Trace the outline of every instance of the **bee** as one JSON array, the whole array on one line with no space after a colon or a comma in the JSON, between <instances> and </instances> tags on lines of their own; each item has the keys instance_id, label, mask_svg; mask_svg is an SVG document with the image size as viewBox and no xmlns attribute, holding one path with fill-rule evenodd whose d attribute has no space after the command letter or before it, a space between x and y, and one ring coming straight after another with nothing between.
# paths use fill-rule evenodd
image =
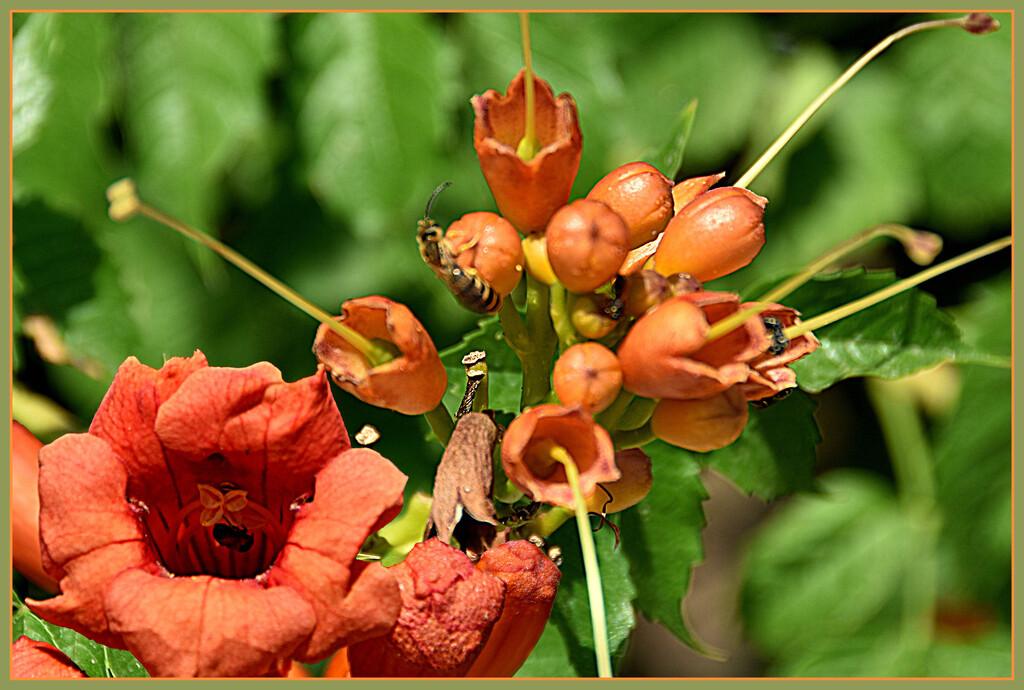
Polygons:
<instances>
[{"instance_id":1,"label":"bee","mask_svg":"<svg viewBox=\"0 0 1024 690\"><path fill-rule=\"evenodd\" d=\"M451 183L447 182L436 188L427 203L423 220L419 220L417 239L420 253L425 263L432 268L436 276L445 283L460 304L467 309L476 313L485 314L498 311L502 303L502 297L496 290L478 276L470 274L457 263L451 250L445 241L441 227L429 217L430 208L437 195Z\"/></svg>"},{"instance_id":2,"label":"bee","mask_svg":"<svg viewBox=\"0 0 1024 690\"><path fill-rule=\"evenodd\" d=\"M217 543L231 550L244 553L248 551L254 544L254 536L244 527L236 527L232 525L224 523L218 523L213 526L213 536Z\"/></svg>"},{"instance_id":3,"label":"bee","mask_svg":"<svg viewBox=\"0 0 1024 690\"><path fill-rule=\"evenodd\" d=\"M781 320L772 316L763 316L762 321L772 339L772 343L767 350L768 354L774 355L778 355L785 351L789 345L789 340L785 333Z\"/></svg>"}]
</instances>

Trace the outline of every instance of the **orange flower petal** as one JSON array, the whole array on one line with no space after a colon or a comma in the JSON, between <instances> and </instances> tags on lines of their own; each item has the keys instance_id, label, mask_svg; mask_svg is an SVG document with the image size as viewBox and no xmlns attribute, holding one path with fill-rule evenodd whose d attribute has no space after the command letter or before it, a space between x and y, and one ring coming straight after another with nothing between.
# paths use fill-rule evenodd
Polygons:
<instances>
[{"instance_id":1,"label":"orange flower petal","mask_svg":"<svg viewBox=\"0 0 1024 690\"><path fill-rule=\"evenodd\" d=\"M12 645L10 675L11 679L52 679L83 678L87 677L64 653L47 643L21 636Z\"/></svg>"}]
</instances>

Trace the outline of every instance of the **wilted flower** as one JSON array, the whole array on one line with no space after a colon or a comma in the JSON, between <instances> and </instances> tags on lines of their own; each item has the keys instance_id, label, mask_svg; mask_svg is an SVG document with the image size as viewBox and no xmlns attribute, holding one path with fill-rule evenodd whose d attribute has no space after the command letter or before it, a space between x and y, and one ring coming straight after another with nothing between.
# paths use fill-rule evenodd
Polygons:
<instances>
[{"instance_id":1,"label":"wilted flower","mask_svg":"<svg viewBox=\"0 0 1024 690\"><path fill-rule=\"evenodd\" d=\"M582 136L579 126L575 102L569 94L562 94L556 98L550 86L542 79L534 77L535 93L534 115L540 148L530 160L523 160L516 151L526 132L525 70L521 70L509 85L504 96L492 89L471 99L475 114L474 131L474 144L483 174L491 190L500 213L524 234L543 231L555 211L567 203L578 170L582 149Z\"/></svg>"},{"instance_id":2,"label":"wilted flower","mask_svg":"<svg viewBox=\"0 0 1024 690\"><path fill-rule=\"evenodd\" d=\"M355 644L346 650L353 677L441 677L465 675L479 654L502 610L505 592L503 581L476 567L463 552L433 538L414 547L404 561L388 569L398 581L402 599L401 612L393 629L384 635Z\"/></svg>"},{"instance_id":3,"label":"wilted flower","mask_svg":"<svg viewBox=\"0 0 1024 690\"><path fill-rule=\"evenodd\" d=\"M536 501L568 507L574 505L573 492L567 481L564 466L553 457L553 449L561 448L572 458L578 468L580 489L585 499L597 491L597 483L614 481L621 475L614 463L614 448L608 432L594 422L590 414L578 408L569 408L552 404L542 404L524 411L510 423L503 437L501 452L503 467L507 477L522 491Z\"/></svg>"},{"instance_id":4,"label":"wilted flower","mask_svg":"<svg viewBox=\"0 0 1024 690\"><path fill-rule=\"evenodd\" d=\"M274 671L289 658L315 662L343 645L383 633L393 624L401 603L395 579L379 565L355 560L366 536L391 520L400 510L405 477L388 461L370 449L352 450L324 372L287 384L274 366L263 362L243 369L211 368L200 352L189 358L171 358L158 371L129 358L120 368L87 433L66 435L40 450L40 529L45 569L60 581L61 596L27 603L39 616L107 645L130 650L154 676L252 676Z\"/></svg>"},{"instance_id":5,"label":"wilted flower","mask_svg":"<svg viewBox=\"0 0 1024 690\"><path fill-rule=\"evenodd\" d=\"M526 660L542 634L550 615L561 574L553 562L532 543L526 540L515 540L485 551L476 566L505 582L505 598L501 614L480 654L466 675L470 677L511 677Z\"/></svg>"},{"instance_id":6,"label":"wilted flower","mask_svg":"<svg viewBox=\"0 0 1024 690\"><path fill-rule=\"evenodd\" d=\"M342 313L335 319L367 338L393 344L400 352L399 356L374 367L362 353L323 323L318 328L313 351L319 361L324 364L338 386L365 402L409 415L423 414L435 408L443 397L447 384L447 375L431 337L408 308L381 295L346 300L341 309Z\"/></svg>"}]
</instances>

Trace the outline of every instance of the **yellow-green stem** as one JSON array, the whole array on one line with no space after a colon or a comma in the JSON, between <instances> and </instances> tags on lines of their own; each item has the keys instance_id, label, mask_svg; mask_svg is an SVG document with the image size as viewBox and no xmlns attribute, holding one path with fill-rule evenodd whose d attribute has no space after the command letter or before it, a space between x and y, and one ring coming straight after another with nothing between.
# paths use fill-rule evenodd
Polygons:
<instances>
[{"instance_id":1,"label":"yellow-green stem","mask_svg":"<svg viewBox=\"0 0 1024 690\"><path fill-rule=\"evenodd\" d=\"M623 430L614 431L611 435L614 447L616 451L634 448L639 448L656 439L649 422L635 429Z\"/></svg>"},{"instance_id":2,"label":"yellow-green stem","mask_svg":"<svg viewBox=\"0 0 1024 690\"><path fill-rule=\"evenodd\" d=\"M993 253L1011 245L1013 237L1005 237L924 270L913 276L897 282L876 292L786 329L784 334L791 340L805 333L819 328L888 299L932 278L965 264Z\"/></svg>"},{"instance_id":3,"label":"yellow-green stem","mask_svg":"<svg viewBox=\"0 0 1024 690\"><path fill-rule=\"evenodd\" d=\"M520 357L531 349L530 339L522 320L510 295L503 300L498 314L505 340L509 345Z\"/></svg>"},{"instance_id":4,"label":"yellow-green stem","mask_svg":"<svg viewBox=\"0 0 1024 690\"><path fill-rule=\"evenodd\" d=\"M587 584L594 638L598 677L611 678L612 674L606 627L604 602L599 567L585 500L579 487L579 474L574 460L565 448L558 446L551 448L551 458L562 464L565 469L567 481L572 489L574 504L573 508L577 523Z\"/></svg>"},{"instance_id":5,"label":"yellow-green stem","mask_svg":"<svg viewBox=\"0 0 1024 690\"><path fill-rule=\"evenodd\" d=\"M632 403L619 420L618 425L618 429L625 430L632 430L640 428L649 421L658 402L658 400L642 397L637 397Z\"/></svg>"},{"instance_id":6,"label":"yellow-green stem","mask_svg":"<svg viewBox=\"0 0 1024 690\"><path fill-rule=\"evenodd\" d=\"M744 323L747 319L768 309L770 303L776 303L807 282L820 272L842 257L857 249L876 237L885 236L893 237L901 242L912 259L919 264L929 264L941 248L941 239L933 233L917 231L902 225L888 223L874 226L859 233L832 248L808 264L798 273L766 293L758 299L756 304L735 313L713 324L708 333L707 342L714 341Z\"/></svg>"},{"instance_id":7,"label":"yellow-green stem","mask_svg":"<svg viewBox=\"0 0 1024 690\"><path fill-rule=\"evenodd\" d=\"M329 327L366 357L371 366L377 366L393 359L393 355L352 329L337 321L329 314L277 279L236 251L209 235L143 202L136 196L133 184L128 179L112 184L109 194L111 202L111 216L116 220L126 220L136 214L141 214L209 248L301 310Z\"/></svg>"},{"instance_id":8,"label":"yellow-green stem","mask_svg":"<svg viewBox=\"0 0 1024 690\"><path fill-rule=\"evenodd\" d=\"M442 445L447 446L455 426L451 416L442 403L438 403L436 407L424 414L425 418L434 434L438 439Z\"/></svg>"},{"instance_id":9,"label":"yellow-green stem","mask_svg":"<svg viewBox=\"0 0 1024 690\"><path fill-rule=\"evenodd\" d=\"M636 395L622 388L615 399L606 409L595 415L595 420L606 429L611 431L617 428L619 421L634 399Z\"/></svg>"},{"instance_id":10,"label":"yellow-green stem","mask_svg":"<svg viewBox=\"0 0 1024 690\"><path fill-rule=\"evenodd\" d=\"M848 81L875 57L892 44L907 36L920 31L951 26L964 27L964 18L937 20L915 24L898 31L885 38L861 57L834 81L811 103L744 174L734 184L738 187L747 188L794 135L819 108Z\"/></svg>"},{"instance_id":11,"label":"yellow-green stem","mask_svg":"<svg viewBox=\"0 0 1024 690\"><path fill-rule=\"evenodd\" d=\"M555 282L549 286L550 296L550 308L551 320L556 334L558 338L560 350L563 351L578 341L578 335L571 321L569 310L569 295L561 283Z\"/></svg>"},{"instance_id":12,"label":"yellow-green stem","mask_svg":"<svg viewBox=\"0 0 1024 690\"><path fill-rule=\"evenodd\" d=\"M531 346L525 356L520 356L523 367L523 388L520 402L522 408L538 404L550 394L550 374L553 356L557 341L553 328L549 311L550 293L548 286L527 274L526 321L526 330L529 335Z\"/></svg>"}]
</instances>

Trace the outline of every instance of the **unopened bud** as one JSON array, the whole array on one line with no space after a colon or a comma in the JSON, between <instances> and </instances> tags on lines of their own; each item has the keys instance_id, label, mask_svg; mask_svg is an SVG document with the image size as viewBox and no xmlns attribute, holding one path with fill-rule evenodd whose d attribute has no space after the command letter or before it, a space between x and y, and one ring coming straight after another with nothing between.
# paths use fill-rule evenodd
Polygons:
<instances>
[{"instance_id":1,"label":"unopened bud","mask_svg":"<svg viewBox=\"0 0 1024 690\"><path fill-rule=\"evenodd\" d=\"M622 475L619 480L599 485L598 489L587 501L587 511L602 514L610 514L622 511L640 502L650 491L653 481L650 458L639 448L618 451L615 455L615 463Z\"/></svg>"},{"instance_id":2,"label":"unopened bud","mask_svg":"<svg viewBox=\"0 0 1024 690\"><path fill-rule=\"evenodd\" d=\"M532 234L523 238L521 242L527 271L536 280L546 285L551 285L558 281L548 259L546 237L542 234Z\"/></svg>"},{"instance_id":3,"label":"unopened bud","mask_svg":"<svg viewBox=\"0 0 1024 690\"><path fill-rule=\"evenodd\" d=\"M643 270L630 279L628 290L626 297L625 315L635 317L640 316L672 295L670 283L668 279L655 271Z\"/></svg>"},{"instance_id":4,"label":"unopened bud","mask_svg":"<svg viewBox=\"0 0 1024 690\"><path fill-rule=\"evenodd\" d=\"M665 276L685 272L704 282L729 274L747 265L759 253L765 242L763 214L767 200L741 188L724 186L702 194L684 207L668 224L654 257L654 269Z\"/></svg>"},{"instance_id":5,"label":"unopened bud","mask_svg":"<svg viewBox=\"0 0 1024 690\"><path fill-rule=\"evenodd\" d=\"M568 406L578 406L593 414L603 411L614 401L622 387L622 371L617 358L613 352L599 343L590 342L574 345L565 350L555 364L553 371L553 386L562 404Z\"/></svg>"},{"instance_id":6,"label":"unopened bud","mask_svg":"<svg viewBox=\"0 0 1024 690\"><path fill-rule=\"evenodd\" d=\"M629 230L622 218L602 202L579 199L555 212L547 228L546 233L548 258L558 280L570 291L580 294L590 293L611 280L617 273L629 249Z\"/></svg>"},{"instance_id":7,"label":"unopened bud","mask_svg":"<svg viewBox=\"0 0 1024 690\"><path fill-rule=\"evenodd\" d=\"M581 335L592 340L601 338L610 333L621 322L609 316L607 308L611 302L609 298L594 294L579 296L574 302L570 310L570 319L573 326Z\"/></svg>"},{"instance_id":8,"label":"unopened bud","mask_svg":"<svg viewBox=\"0 0 1024 690\"><path fill-rule=\"evenodd\" d=\"M668 443L696 452L707 452L728 446L740 436L749 419L749 412L746 400L739 388L735 386L705 399L680 400L664 399L657 404L651 419L651 429L656 437Z\"/></svg>"},{"instance_id":9,"label":"unopened bud","mask_svg":"<svg viewBox=\"0 0 1024 690\"><path fill-rule=\"evenodd\" d=\"M517 286L522 275L524 260L521 238L518 232L511 223L495 213L487 212L471 212L452 223L445 234L445 238L461 268L473 271L503 296L507 296Z\"/></svg>"},{"instance_id":10,"label":"unopened bud","mask_svg":"<svg viewBox=\"0 0 1024 690\"><path fill-rule=\"evenodd\" d=\"M986 13L976 12L968 14L964 19L963 24L964 29L973 34L985 34L993 32L1000 28L1000 23L990 15Z\"/></svg>"},{"instance_id":11,"label":"unopened bud","mask_svg":"<svg viewBox=\"0 0 1024 690\"><path fill-rule=\"evenodd\" d=\"M663 230L673 215L672 181L647 162L634 162L616 168L598 182L588 194L587 199L603 202L624 220L630 232L629 248L634 248L652 240Z\"/></svg>"}]
</instances>

